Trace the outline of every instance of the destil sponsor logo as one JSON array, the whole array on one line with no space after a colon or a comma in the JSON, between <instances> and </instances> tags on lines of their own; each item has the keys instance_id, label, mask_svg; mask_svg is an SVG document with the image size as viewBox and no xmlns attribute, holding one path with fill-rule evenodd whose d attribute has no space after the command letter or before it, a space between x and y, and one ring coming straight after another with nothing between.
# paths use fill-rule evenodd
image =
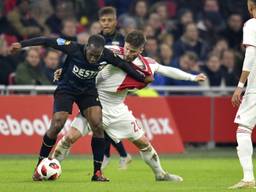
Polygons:
<instances>
[{"instance_id":1,"label":"destil sponsor logo","mask_svg":"<svg viewBox=\"0 0 256 192\"><path fill-rule=\"evenodd\" d=\"M14 118L10 115L9 114L4 117L6 118L0 118L0 135L7 136L19 136L25 134L23 135L31 136L35 134L40 135L40 136L44 135L50 124L50 119L47 114L43 114L41 118L36 118L32 119L24 118L18 120ZM63 130L62 129L61 134L65 134L65 133L69 126L70 128L71 120L68 119Z\"/></svg>"},{"instance_id":2,"label":"destil sponsor logo","mask_svg":"<svg viewBox=\"0 0 256 192\"><path fill-rule=\"evenodd\" d=\"M152 140L154 135L161 135L174 134L174 132L170 125L169 118L165 117L161 118L148 118L142 113L139 118L138 116L136 119L139 127L143 127L147 137L150 139L148 140Z\"/></svg>"}]
</instances>

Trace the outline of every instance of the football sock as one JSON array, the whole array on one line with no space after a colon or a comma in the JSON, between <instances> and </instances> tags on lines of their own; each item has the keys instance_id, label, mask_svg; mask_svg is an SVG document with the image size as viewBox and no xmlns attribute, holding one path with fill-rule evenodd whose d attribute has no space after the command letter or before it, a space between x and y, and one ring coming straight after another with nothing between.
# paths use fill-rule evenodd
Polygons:
<instances>
[{"instance_id":1,"label":"football sock","mask_svg":"<svg viewBox=\"0 0 256 192\"><path fill-rule=\"evenodd\" d=\"M99 170L101 170L101 167L104 155L105 145L105 138L100 138L92 137L91 144L93 154L94 166L94 174Z\"/></svg>"},{"instance_id":2,"label":"football sock","mask_svg":"<svg viewBox=\"0 0 256 192\"><path fill-rule=\"evenodd\" d=\"M244 178L243 176L243 181L250 181L254 180L253 167L252 159L253 149L251 137L251 130L247 128L239 126L236 135L238 145L237 148L237 152L241 166L242 166L243 172Z\"/></svg>"},{"instance_id":3,"label":"football sock","mask_svg":"<svg viewBox=\"0 0 256 192\"><path fill-rule=\"evenodd\" d=\"M56 139L52 139L47 136L47 134L45 134L43 138L43 141L41 146L39 159L38 164L43 158L47 158L49 155L56 141Z\"/></svg>"},{"instance_id":4,"label":"football sock","mask_svg":"<svg viewBox=\"0 0 256 192\"><path fill-rule=\"evenodd\" d=\"M140 153L142 157L143 160L150 166L153 171L155 175L157 175L165 173L165 172L162 168L160 162L159 156L158 155L152 146L148 146L147 148L141 150Z\"/></svg>"},{"instance_id":5,"label":"football sock","mask_svg":"<svg viewBox=\"0 0 256 192\"><path fill-rule=\"evenodd\" d=\"M110 153L111 143L110 142L106 137L105 142L105 148L104 155L109 158L110 157Z\"/></svg>"},{"instance_id":6,"label":"football sock","mask_svg":"<svg viewBox=\"0 0 256 192\"><path fill-rule=\"evenodd\" d=\"M118 152L120 156L124 158L127 157L127 153L121 141L119 143L115 143L112 139L112 142L111 142L114 147L115 147Z\"/></svg>"},{"instance_id":7,"label":"football sock","mask_svg":"<svg viewBox=\"0 0 256 192\"><path fill-rule=\"evenodd\" d=\"M105 156L107 156L109 159L110 155L110 143L115 147L118 152L120 156L121 157L125 157L123 158L127 157L127 153L121 141L118 143L117 143L114 141L105 133L106 142L105 153L104 152Z\"/></svg>"}]
</instances>

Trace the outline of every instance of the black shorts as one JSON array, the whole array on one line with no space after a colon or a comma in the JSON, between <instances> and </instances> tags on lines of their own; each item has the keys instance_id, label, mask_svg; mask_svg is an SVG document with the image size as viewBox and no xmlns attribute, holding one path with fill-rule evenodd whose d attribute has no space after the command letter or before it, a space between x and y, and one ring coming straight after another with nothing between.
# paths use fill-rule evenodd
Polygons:
<instances>
[{"instance_id":1,"label":"black shorts","mask_svg":"<svg viewBox=\"0 0 256 192\"><path fill-rule=\"evenodd\" d=\"M74 102L76 103L79 108L79 109L81 112L86 109L93 106L100 106L101 108L101 104L99 100L98 95L97 89L93 88L95 89L90 89L85 92L81 94L74 94L70 92L63 90L59 90L57 89L54 93L54 113L57 112L64 111L70 113L68 114L72 114L72 107Z\"/></svg>"}]
</instances>

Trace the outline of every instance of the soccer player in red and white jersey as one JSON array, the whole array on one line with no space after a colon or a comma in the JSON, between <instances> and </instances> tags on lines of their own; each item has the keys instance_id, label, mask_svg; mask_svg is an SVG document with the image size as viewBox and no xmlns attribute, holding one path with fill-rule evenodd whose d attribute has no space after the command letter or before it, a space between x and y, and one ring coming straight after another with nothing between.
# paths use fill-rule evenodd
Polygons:
<instances>
[{"instance_id":1,"label":"soccer player in red and white jersey","mask_svg":"<svg viewBox=\"0 0 256 192\"><path fill-rule=\"evenodd\" d=\"M238 85L232 97L232 106L239 106L235 119L235 123L237 123L238 127L236 133L236 137L238 145L237 148L237 152L243 172L243 179L236 184L230 187L231 189L246 188L255 188L255 180L253 170L253 164L252 159L253 149L251 137L252 131L256 124L256 0L247 0L248 10L252 18L247 21L244 26L243 31L243 44L246 48L242 71ZM247 80L247 87L243 99L241 96L243 89L244 85Z\"/></svg>"},{"instance_id":2,"label":"soccer player in red and white jersey","mask_svg":"<svg viewBox=\"0 0 256 192\"><path fill-rule=\"evenodd\" d=\"M155 175L155 179L158 181L174 181L179 182L183 180L182 177L164 171L162 167L157 153L146 137L142 128L137 125L136 120L132 113L124 103L126 97L129 90L135 88L142 88L146 85L131 78L125 73L117 68L110 65L108 65L97 75L97 87L100 101L103 107L103 124L106 134L112 138L116 143L123 139L128 139L138 148L143 159L151 168ZM145 38L142 32L134 31L127 35L124 48L114 47L109 47L115 53L126 61L133 61L136 68L146 75L153 74L157 72L168 77L184 80L197 81L202 81L206 79L205 75L201 74L197 75L192 75L175 68L161 65L154 60L140 55L143 50L145 42ZM89 133L90 131L90 127L87 120L80 115L79 115L72 121L71 128L68 132L59 142L54 152L53 157L61 161L67 156L72 144L76 142L81 137Z\"/></svg>"}]
</instances>

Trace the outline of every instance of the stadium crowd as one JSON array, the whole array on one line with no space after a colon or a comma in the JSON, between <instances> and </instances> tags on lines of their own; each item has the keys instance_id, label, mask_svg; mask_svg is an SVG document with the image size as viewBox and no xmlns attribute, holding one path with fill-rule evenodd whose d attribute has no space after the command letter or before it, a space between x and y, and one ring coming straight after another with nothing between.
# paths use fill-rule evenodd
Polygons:
<instances>
[{"instance_id":1,"label":"stadium crowd","mask_svg":"<svg viewBox=\"0 0 256 192\"><path fill-rule=\"evenodd\" d=\"M33 37L41 36L60 37L82 43L86 43L90 35L100 33L101 28L98 22L98 10L105 6L112 6L116 8L118 16L118 29L124 36L136 28L142 30L147 38L147 41L143 55L152 57L160 63L166 65L176 67L190 73L197 74L202 71L208 76L208 80L203 86L236 86L241 70L243 55L243 47L241 47L243 22L249 18L246 6L246 1L234 0L168 0L164 1L150 0L127 0L123 1L113 0L43 0L39 1L35 0L5 0L0 2L0 84L6 85L15 84L38 85L49 85L53 83L53 73L60 63L64 61L65 56L53 49L45 49L38 47L27 49L20 54L10 55L8 47L14 42L19 41ZM154 85L174 85L183 86L198 85L197 83L170 79L162 76L155 76L155 80Z\"/></svg>"}]
</instances>

